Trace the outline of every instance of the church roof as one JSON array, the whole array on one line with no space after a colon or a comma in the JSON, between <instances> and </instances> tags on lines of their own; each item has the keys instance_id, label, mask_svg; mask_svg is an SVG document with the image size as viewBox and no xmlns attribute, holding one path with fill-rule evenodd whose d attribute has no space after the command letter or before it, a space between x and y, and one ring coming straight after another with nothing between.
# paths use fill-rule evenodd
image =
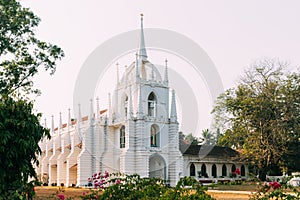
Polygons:
<instances>
[{"instance_id":1,"label":"church roof","mask_svg":"<svg viewBox=\"0 0 300 200\"><path fill-rule=\"evenodd\" d=\"M209 145L195 145L189 144L182 140L180 142L180 150L183 155L195 155L200 156L219 157L217 158L224 157L222 158L234 157L239 156L239 153L233 149L228 147L215 146Z\"/></svg>"}]
</instances>

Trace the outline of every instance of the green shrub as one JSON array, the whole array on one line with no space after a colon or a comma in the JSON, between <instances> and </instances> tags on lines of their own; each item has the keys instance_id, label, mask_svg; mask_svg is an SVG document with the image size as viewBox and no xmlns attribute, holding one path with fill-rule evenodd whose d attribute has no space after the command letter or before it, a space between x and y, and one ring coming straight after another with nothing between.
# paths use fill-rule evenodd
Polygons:
<instances>
[{"instance_id":1,"label":"green shrub","mask_svg":"<svg viewBox=\"0 0 300 200\"><path fill-rule=\"evenodd\" d=\"M126 200L159 199L171 200L182 199L214 199L206 193L207 188L201 186L197 180L191 177L185 177L179 180L177 185L173 188L168 186L167 182L161 179L155 178L141 178L138 174L128 175L117 173L115 174L110 174L108 179L103 180L97 180L97 182L105 182L105 187L98 187L98 190L91 190L91 192L83 195L81 198L85 200L92 199L96 199L101 200L108 199L115 200L122 199Z\"/></svg>"}]
</instances>

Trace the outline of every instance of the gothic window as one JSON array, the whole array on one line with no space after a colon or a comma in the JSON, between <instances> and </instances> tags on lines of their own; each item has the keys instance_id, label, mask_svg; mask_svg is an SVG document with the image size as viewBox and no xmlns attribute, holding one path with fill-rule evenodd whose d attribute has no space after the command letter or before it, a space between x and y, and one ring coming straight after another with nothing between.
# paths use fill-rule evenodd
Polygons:
<instances>
[{"instance_id":1,"label":"gothic window","mask_svg":"<svg viewBox=\"0 0 300 200\"><path fill-rule=\"evenodd\" d=\"M190 176L195 176L196 175L195 170L196 172L195 165L192 163L190 166Z\"/></svg>"},{"instance_id":2,"label":"gothic window","mask_svg":"<svg viewBox=\"0 0 300 200\"><path fill-rule=\"evenodd\" d=\"M235 172L236 171L236 167L235 164L233 164L231 170L231 172Z\"/></svg>"},{"instance_id":3,"label":"gothic window","mask_svg":"<svg viewBox=\"0 0 300 200\"><path fill-rule=\"evenodd\" d=\"M201 175L207 178L208 178L208 175L206 171L206 165L204 164L202 164L201 169Z\"/></svg>"},{"instance_id":4,"label":"gothic window","mask_svg":"<svg viewBox=\"0 0 300 200\"><path fill-rule=\"evenodd\" d=\"M124 112L126 118L128 111L128 96L126 96L124 103Z\"/></svg>"},{"instance_id":5,"label":"gothic window","mask_svg":"<svg viewBox=\"0 0 300 200\"><path fill-rule=\"evenodd\" d=\"M158 147L159 145L159 131L157 126L153 125L151 126L150 141L150 146L153 147Z\"/></svg>"},{"instance_id":6,"label":"gothic window","mask_svg":"<svg viewBox=\"0 0 300 200\"><path fill-rule=\"evenodd\" d=\"M212 175L215 179L217 176L217 169L215 164L213 164L212 167Z\"/></svg>"},{"instance_id":7,"label":"gothic window","mask_svg":"<svg viewBox=\"0 0 300 200\"><path fill-rule=\"evenodd\" d=\"M122 126L120 130L120 148L125 148L125 126Z\"/></svg>"},{"instance_id":8,"label":"gothic window","mask_svg":"<svg viewBox=\"0 0 300 200\"><path fill-rule=\"evenodd\" d=\"M156 113L156 97L154 93L152 92L151 92L148 97L148 116L153 117L155 117Z\"/></svg>"},{"instance_id":9,"label":"gothic window","mask_svg":"<svg viewBox=\"0 0 300 200\"><path fill-rule=\"evenodd\" d=\"M245 170L245 166L243 164L241 167L241 176L245 176L246 175Z\"/></svg>"},{"instance_id":10,"label":"gothic window","mask_svg":"<svg viewBox=\"0 0 300 200\"><path fill-rule=\"evenodd\" d=\"M227 168L225 164L223 164L222 169L222 176L227 176Z\"/></svg>"}]
</instances>

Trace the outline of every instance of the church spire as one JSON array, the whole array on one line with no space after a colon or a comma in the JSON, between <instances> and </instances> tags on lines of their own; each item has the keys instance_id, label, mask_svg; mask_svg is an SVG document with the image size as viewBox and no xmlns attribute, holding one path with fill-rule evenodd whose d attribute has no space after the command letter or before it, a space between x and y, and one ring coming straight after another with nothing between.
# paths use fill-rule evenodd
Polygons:
<instances>
[{"instance_id":1,"label":"church spire","mask_svg":"<svg viewBox=\"0 0 300 200\"><path fill-rule=\"evenodd\" d=\"M177 122L177 114L176 105L175 94L175 90L172 90L172 94L171 107L170 121L173 122Z\"/></svg>"},{"instance_id":2,"label":"church spire","mask_svg":"<svg viewBox=\"0 0 300 200\"><path fill-rule=\"evenodd\" d=\"M108 114L109 122L112 122L112 117L113 113L112 108L111 98L111 94L109 92L108 94Z\"/></svg>"},{"instance_id":3,"label":"church spire","mask_svg":"<svg viewBox=\"0 0 300 200\"><path fill-rule=\"evenodd\" d=\"M116 71L117 70L116 74L117 72L117 78L116 76L117 80L117 84L119 84L120 80L119 79L119 63L116 63L116 69L117 67Z\"/></svg>"},{"instance_id":4,"label":"church spire","mask_svg":"<svg viewBox=\"0 0 300 200\"><path fill-rule=\"evenodd\" d=\"M139 52L139 58L142 60L146 60L147 58L147 54L145 44L144 34L143 25L143 14L141 14L141 24L140 37Z\"/></svg>"},{"instance_id":5,"label":"church spire","mask_svg":"<svg viewBox=\"0 0 300 200\"><path fill-rule=\"evenodd\" d=\"M59 116L59 128L61 131L62 127L62 113L60 111Z\"/></svg>"},{"instance_id":6,"label":"church spire","mask_svg":"<svg viewBox=\"0 0 300 200\"><path fill-rule=\"evenodd\" d=\"M51 126L51 131L54 132L54 116L52 114L51 119L52 117Z\"/></svg>"},{"instance_id":7,"label":"church spire","mask_svg":"<svg viewBox=\"0 0 300 200\"><path fill-rule=\"evenodd\" d=\"M93 105L93 101L94 100L90 99L90 114L89 119L90 117L90 121L91 123L94 119L94 112Z\"/></svg>"},{"instance_id":8,"label":"church spire","mask_svg":"<svg viewBox=\"0 0 300 200\"><path fill-rule=\"evenodd\" d=\"M69 107L68 112L68 126L72 125L71 116L71 111Z\"/></svg>"},{"instance_id":9,"label":"church spire","mask_svg":"<svg viewBox=\"0 0 300 200\"><path fill-rule=\"evenodd\" d=\"M100 119L100 110L99 101L99 97L97 97L96 100L96 111L97 113L96 118L99 119Z\"/></svg>"},{"instance_id":10,"label":"church spire","mask_svg":"<svg viewBox=\"0 0 300 200\"><path fill-rule=\"evenodd\" d=\"M168 67L167 63L168 65L168 61L166 58L165 62L165 66L164 79L164 84L167 85L168 85L168 80L169 82L168 77Z\"/></svg>"}]
</instances>

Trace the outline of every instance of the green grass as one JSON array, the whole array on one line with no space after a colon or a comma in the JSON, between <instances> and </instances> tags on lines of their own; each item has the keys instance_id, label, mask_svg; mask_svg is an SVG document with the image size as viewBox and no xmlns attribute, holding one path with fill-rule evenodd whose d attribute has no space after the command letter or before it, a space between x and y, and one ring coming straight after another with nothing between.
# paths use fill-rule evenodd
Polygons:
<instances>
[{"instance_id":1,"label":"green grass","mask_svg":"<svg viewBox=\"0 0 300 200\"><path fill-rule=\"evenodd\" d=\"M258 188L258 186L256 182L244 182L240 185L233 185L229 184L225 185L221 184L218 184L212 187L209 187L209 189L216 190L223 190L227 191L225 190L240 191L251 191L249 192L256 191Z\"/></svg>"}]
</instances>

